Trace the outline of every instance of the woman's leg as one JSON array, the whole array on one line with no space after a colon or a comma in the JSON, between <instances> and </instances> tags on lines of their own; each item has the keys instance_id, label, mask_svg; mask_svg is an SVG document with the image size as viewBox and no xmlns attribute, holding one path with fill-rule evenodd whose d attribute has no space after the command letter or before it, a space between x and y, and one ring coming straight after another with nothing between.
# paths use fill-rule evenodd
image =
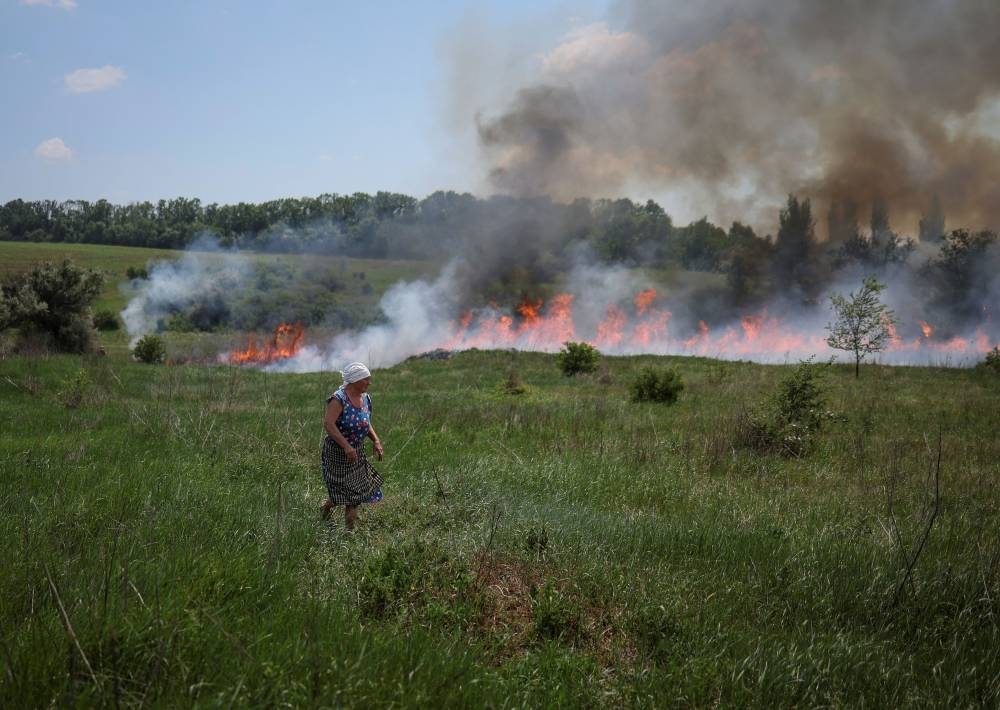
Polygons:
<instances>
[{"instance_id":1,"label":"woman's leg","mask_svg":"<svg viewBox=\"0 0 1000 710\"><path fill-rule=\"evenodd\" d=\"M358 516L358 511L357 506L345 506L345 528L348 530L353 530Z\"/></svg>"}]
</instances>

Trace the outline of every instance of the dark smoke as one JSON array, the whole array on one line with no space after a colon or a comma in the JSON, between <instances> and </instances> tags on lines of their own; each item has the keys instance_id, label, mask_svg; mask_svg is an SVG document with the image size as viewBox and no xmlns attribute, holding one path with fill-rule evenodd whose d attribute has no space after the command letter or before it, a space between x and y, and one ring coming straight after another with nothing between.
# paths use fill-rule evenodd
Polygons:
<instances>
[{"instance_id":1,"label":"dark smoke","mask_svg":"<svg viewBox=\"0 0 1000 710\"><path fill-rule=\"evenodd\" d=\"M808 196L822 215L831 200L852 201L867 210L876 194L891 206L895 222L913 231L938 195L951 223L976 229L1000 226L1000 147L993 104L1000 96L1000 4L994 0L738 0L703 2L622 0L613 12L621 32L600 24L577 32L548 54L535 84L522 88L502 113L478 118L479 137L491 163L490 175L496 189L515 195L548 195L558 199L619 193L627 189L676 191L719 223L739 218L773 230L773 214L789 192Z\"/></svg>"}]
</instances>

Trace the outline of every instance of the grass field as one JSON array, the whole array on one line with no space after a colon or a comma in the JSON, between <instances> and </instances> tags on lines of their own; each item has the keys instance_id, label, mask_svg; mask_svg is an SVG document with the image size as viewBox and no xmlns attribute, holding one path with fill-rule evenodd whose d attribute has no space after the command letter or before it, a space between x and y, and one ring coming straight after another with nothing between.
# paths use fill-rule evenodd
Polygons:
<instances>
[{"instance_id":1,"label":"grass field","mask_svg":"<svg viewBox=\"0 0 1000 710\"><path fill-rule=\"evenodd\" d=\"M830 407L841 414L802 460L760 455L736 447L740 411L769 393L790 368L687 358L605 358L605 375L564 379L548 354L467 351L447 361L411 360L373 374L374 418L386 447L386 502L363 512L358 533L346 534L341 519L320 522L317 507L325 494L318 469L323 397L340 381L335 374L283 375L217 366L146 367L121 357L0 360L0 467L3 477L0 706L11 707L94 705L408 707L748 706L995 707L1000 701L1000 491L1000 381L983 370L866 367L857 382L850 367L834 367L826 379ZM677 405L632 404L627 385L641 366L673 365L688 385ZM507 396L499 386L511 370L520 374L529 392ZM938 514L929 515L940 442Z\"/></svg>"}]
</instances>

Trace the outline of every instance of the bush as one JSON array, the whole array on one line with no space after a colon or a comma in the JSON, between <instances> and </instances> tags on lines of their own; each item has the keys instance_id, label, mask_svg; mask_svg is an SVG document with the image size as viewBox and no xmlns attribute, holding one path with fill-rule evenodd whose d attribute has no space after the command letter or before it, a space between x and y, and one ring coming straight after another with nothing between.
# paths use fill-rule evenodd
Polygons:
<instances>
[{"instance_id":1,"label":"bush","mask_svg":"<svg viewBox=\"0 0 1000 710\"><path fill-rule=\"evenodd\" d=\"M988 352L984 360L976 366L982 370L990 371L996 374L1000 375L1000 346L995 346L992 350Z\"/></svg>"},{"instance_id":2,"label":"bush","mask_svg":"<svg viewBox=\"0 0 1000 710\"><path fill-rule=\"evenodd\" d=\"M57 398L61 404L67 408L72 409L79 408L91 387L92 382L87 370L81 368L61 382L60 388L57 394Z\"/></svg>"},{"instance_id":3,"label":"bush","mask_svg":"<svg viewBox=\"0 0 1000 710\"><path fill-rule=\"evenodd\" d=\"M135 267L129 266L126 270L126 276L129 280L142 279L149 279L147 268L143 267Z\"/></svg>"},{"instance_id":4,"label":"bush","mask_svg":"<svg viewBox=\"0 0 1000 710\"><path fill-rule=\"evenodd\" d=\"M648 367L640 371L638 377L630 384L630 390L633 401L642 402L660 402L670 404L676 402L680 393L684 388L683 381L676 371L671 368L659 369Z\"/></svg>"},{"instance_id":5,"label":"bush","mask_svg":"<svg viewBox=\"0 0 1000 710\"><path fill-rule=\"evenodd\" d=\"M102 309L95 312L93 316L93 324L95 328L101 331L112 331L120 329L120 322L116 313L109 309Z\"/></svg>"},{"instance_id":6,"label":"bush","mask_svg":"<svg viewBox=\"0 0 1000 710\"><path fill-rule=\"evenodd\" d=\"M166 349L164 341L159 336L148 334L141 337L133 349L132 353L134 358L141 362L152 364L158 364L164 362L166 358Z\"/></svg>"},{"instance_id":7,"label":"bush","mask_svg":"<svg viewBox=\"0 0 1000 710\"><path fill-rule=\"evenodd\" d=\"M779 382L776 392L766 401L748 413L747 421L740 427L743 445L762 453L777 453L787 456L799 457L806 454L812 448L816 436L821 430L826 421L836 418L834 414L825 408L825 394L819 383L824 371L810 360L801 362L792 373Z\"/></svg>"},{"instance_id":8,"label":"bush","mask_svg":"<svg viewBox=\"0 0 1000 710\"><path fill-rule=\"evenodd\" d=\"M185 312L178 312L169 317L164 326L164 329L171 332L193 332L197 329Z\"/></svg>"},{"instance_id":9,"label":"bush","mask_svg":"<svg viewBox=\"0 0 1000 710\"><path fill-rule=\"evenodd\" d=\"M73 353L84 353L94 351L96 344L95 333L91 325L89 314L81 314L75 317L65 317L54 334L53 340L58 351Z\"/></svg>"},{"instance_id":10,"label":"bush","mask_svg":"<svg viewBox=\"0 0 1000 710\"><path fill-rule=\"evenodd\" d=\"M33 332L46 334L57 349L66 352L85 352L91 349L94 343L89 306L103 286L103 277L98 271L78 267L67 259L60 264L44 263L2 287L0 297L4 304L0 311L0 328L14 327L25 333Z\"/></svg>"},{"instance_id":11,"label":"bush","mask_svg":"<svg viewBox=\"0 0 1000 710\"><path fill-rule=\"evenodd\" d=\"M599 351L588 343L566 341L562 349L556 357L556 363L566 377L582 373L590 373L597 370L600 357Z\"/></svg>"}]
</instances>

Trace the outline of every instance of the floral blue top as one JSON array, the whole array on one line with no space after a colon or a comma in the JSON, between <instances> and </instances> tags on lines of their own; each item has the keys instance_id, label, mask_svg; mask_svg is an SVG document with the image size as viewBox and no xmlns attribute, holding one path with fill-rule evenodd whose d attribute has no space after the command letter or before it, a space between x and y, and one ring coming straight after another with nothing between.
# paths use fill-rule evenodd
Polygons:
<instances>
[{"instance_id":1,"label":"floral blue top","mask_svg":"<svg viewBox=\"0 0 1000 710\"><path fill-rule=\"evenodd\" d=\"M362 396L362 407L356 407L352 404L342 386L325 400L328 404L334 398L341 402L343 410L336 422L337 428L352 447L357 448L362 445L370 427L372 406L370 397L366 392Z\"/></svg>"}]
</instances>

